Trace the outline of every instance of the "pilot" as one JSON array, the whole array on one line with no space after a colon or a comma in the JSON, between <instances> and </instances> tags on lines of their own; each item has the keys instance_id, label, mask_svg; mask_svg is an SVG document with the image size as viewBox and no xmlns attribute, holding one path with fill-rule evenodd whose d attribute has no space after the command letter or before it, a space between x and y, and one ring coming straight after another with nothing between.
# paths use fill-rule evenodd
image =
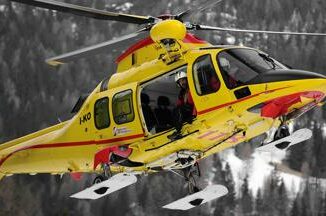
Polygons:
<instances>
[{"instance_id":1,"label":"pilot","mask_svg":"<svg viewBox=\"0 0 326 216\"><path fill-rule=\"evenodd\" d=\"M184 122L192 123L193 118L197 115L197 112L190 92L189 89L186 72L182 71L179 71L175 76L175 81L180 89L178 97L176 104L177 107L174 111L174 125L177 131L167 137L170 138L168 139L174 140L182 138L181 132L182 126Z\"/></svg>"},{"instance_id":2,"label":"pilot","mask_svg":"<svg viewBox=\"0 0 326 216\"><path fill-rule=\"evenodd\" d=\"M233 88L237 87L238 83L237 84L236 73L237 69L235 68L231 68L230 61L223 57L222 56L219 60L220 65L224 73L227 75L228 79L228 84L229 88Z\"/></svg>"},{"instance_id":3,"label":"pilot","mask_svg":"<svg viewBox=\"0 0 326 216\"><path fill-rule=\"evenodd\" d=\"M225 59L227 58L222 57L219 59L219 63L222 68L222 69L225 73L229 73L230 72L230 68L231 68L229 60Z\"/></svg>"}]
</instances>

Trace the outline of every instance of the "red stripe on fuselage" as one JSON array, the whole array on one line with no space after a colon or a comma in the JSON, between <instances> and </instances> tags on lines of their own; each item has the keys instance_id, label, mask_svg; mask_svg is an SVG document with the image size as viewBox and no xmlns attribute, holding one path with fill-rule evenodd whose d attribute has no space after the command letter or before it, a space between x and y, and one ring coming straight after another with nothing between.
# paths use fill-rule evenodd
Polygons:
<instances>
[{"instance_id":1,"label":"red stripe on fuselage","mask_svg":"<svg viewBox=\"0 0 326 216\"><path fill-rule=\"evenodd\" d=\"M125 58L137 50L154 43L154 41L149 37L146 38L138 42L132 46L130 47L124 52L116 59L116 63L119 63Z\"/></svg>"},{"instance_id":2,"label":"red stripe on fuselage","mask_svg":"<svg viewBox=\"0 0 326 216\"><path fill-rule=\"evenodd\" d=\"M144 134L135 134L137 135L133 135L124 137L115 138L104 140L94 140L75 142L57 143L45 144L41 144L25 147L17 150L9 154L5 157L0 160L0 166L10 157L15 153L25 150L32 149L52 148L65 147L83 146L86 145L96 145L112 143L122 141L139 138L144 136Z\"/></svg>"},{"instance_id":3,"label":"red stripe on fuselage","mask_svg":"<svg viewBox=\"0 0 326 216\"><path fill-rule=\"evenodd\" d=\"M240 99L227 103L223 104L213 107L200 111L198 111L198 115L201 115L218 109L228 106L244 101L258 96L262 94L270 93L276 91L288 88L291 86L288 87L284 87L275 89L262 92L256 94Z\"/></svg>"}]
</instances>

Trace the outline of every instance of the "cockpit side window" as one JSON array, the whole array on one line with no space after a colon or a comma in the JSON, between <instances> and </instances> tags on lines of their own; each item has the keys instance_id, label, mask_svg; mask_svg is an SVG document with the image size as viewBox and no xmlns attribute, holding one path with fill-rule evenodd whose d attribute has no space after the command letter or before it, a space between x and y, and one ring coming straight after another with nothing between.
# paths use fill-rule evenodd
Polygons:
<instances>
[{"instance_id":1,"label":"cockpit side window","mask_svg":"<svg viewBox=\"0 0 326 216\"><path fill-rule=\"evenodd\" d=\"M195 86L197 92L199 96L210 94L218 91L220 87L220 82L217 75L212 62L211 59L210 55L205 55L198 58L193 65L193 75Z\"/></svg>"},{"instance_id":2,"label":"cockpit side window","mask_svg":"<svg viewBox=\"0 0 326 216\"><path fill-rule=\"evenodd\" d=\"M231 49L220 52L217 56L219 67L226 84L229 89L232 89L245 84L256 77L260 74L271 70L282 69L287 68L281 64L264 53L255 50L242 48L237 48L235 49Z\"/></svg>"},{"instance_id":3,"label":"cockpit side window","mask_svg":"<svg viewBox=\"0 0 326 216\"><path fill-rule=\"evenodd\" d=\"M223 52L218 55L218 59L219 67L221 71L224 78L226 84L229 89L231 89L235 88L244 84L258 75L256 72L233 56L226 52Z\"/></svg>"}]
</instances>

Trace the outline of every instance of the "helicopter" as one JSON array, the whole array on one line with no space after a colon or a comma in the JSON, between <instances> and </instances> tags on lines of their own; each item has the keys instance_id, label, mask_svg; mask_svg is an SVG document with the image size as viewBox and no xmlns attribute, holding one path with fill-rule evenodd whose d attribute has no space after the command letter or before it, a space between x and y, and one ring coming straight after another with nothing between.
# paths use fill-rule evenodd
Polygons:
<instances>
[{"instance_id":1,"label":"helicopter","mask_svg":"<svg viewBox=\"0 0 326 216\"><path fill-rule=\"evenodd\" d=\"M142 25L141 29L133 33L96 45L47 59L48 64L55 66L80 58L94 55L101 49L120 45L130 40L137 39L136 43L124 51L117 59L117 69L116 73L100 82L96 88L88 95L81 96L73 108L74 116L69 120L0 145L0 178L20 173L29 174L42 173L61 174L97 173L92 186L70 196L79 199L97 199L137 182L137 176L142 175L170 171L183 176L188 185L189 195L165 206L169 209L187 210L225 195L229 192L224 185L209 185L203 189L198 187L195 177L200 177L199 161L219 152L256 137L265 134L266 138L258 149L262 151L283 151L294 145L310 138L313 132L305 128L293 132L289 130L288 124L308 111L325 103L326 77L317 73L292 69L259 50L243 46L213 45L195 36L192 32L201 31L220 31L296 35L326 36L322 33L283 32L234 29L201 25L185 21L195 10L187 10L176 15L142 16L110 12L51 0L11 0L34 6L97 19L117 21ZM183 122L180 137L171 139L176 130L172 122L171 102L178 99L179 88L175 83L175 77L182 72L185 73L196 112L195 116L189 121ZM153 111L148 109L149 98L156 98L159 108ZM215 0L197 10L202 10L220 2Z\"/></svg>"}]
</instances>

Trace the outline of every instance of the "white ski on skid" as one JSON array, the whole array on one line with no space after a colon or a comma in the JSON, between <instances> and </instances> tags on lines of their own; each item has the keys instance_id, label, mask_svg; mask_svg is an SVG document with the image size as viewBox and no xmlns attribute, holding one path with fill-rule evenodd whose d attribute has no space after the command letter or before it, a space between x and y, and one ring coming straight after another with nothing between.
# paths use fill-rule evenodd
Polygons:
<instances>
[{"instance_id":1,"label":"white ski on skid","mask_svg":"<svg viewBox=\"0 0 326 216\"><path fill-rule=\"evenodd\" d=\"M312 132L310 129L304 128L305 129L300 129L296 131L289 136L283 138L270 143L269 143L257 148L258 151L268 152L272 151L276 151L285 150L289 148L289 147L307 140L311 138L312 136Z\"/></svg>"},{"instance_id":2,"label":"white ski on skid","mask_svg":"<svg viewBox=\"0 0 326 216\"><path fill-rule=\"evenodd\" d=\"M182 198L164 206L162 207L165 208L175 210L187 210L205 203L223 196L227 194L228 190L225 186L221 185L209 185L204 189L200 191Z\"/></svg>"},{"instance_id":3,"label":"white ski on skid","mask_svg":"<svg viewBox=\"0 0 326 216\"><path fill-rule=\"evenodd\" d=\"M90 199L95 200L112 193L114 192L137 182L137 178L135 175L131 174L123 173L119 173L104 181L94 185L70 196L70 197L80 199Z\"/></svg>"}]
</instances>

